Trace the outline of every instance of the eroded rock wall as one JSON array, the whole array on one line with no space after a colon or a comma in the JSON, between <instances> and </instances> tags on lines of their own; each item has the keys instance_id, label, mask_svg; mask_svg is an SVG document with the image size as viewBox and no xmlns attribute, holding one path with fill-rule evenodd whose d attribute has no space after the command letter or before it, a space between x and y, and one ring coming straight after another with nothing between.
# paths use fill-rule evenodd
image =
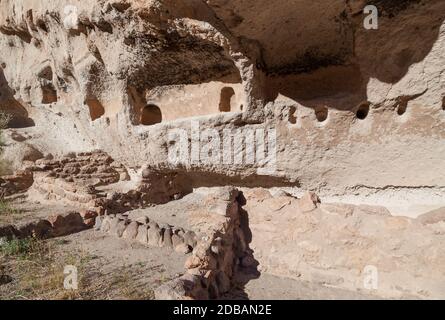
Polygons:
<instances>
[{"instance_id":1,"label":"eroded rock wall","mask_svg":"<svg viewBox=\"0 0 445 320\"><path fill-rule=\"evenodd\" d=\"M342 196L355 195L365 198L443 206L445 180L438 172L445 167L444 121L444 80L443 76L445 29L444 22L445 4L441 1L375 1L380 13L379 30L366 30L363 25L365 1L333 1L327 6L325 1L164 1L39 1L21 0L0 2L1 108L14 116L6 138L8 145L4 154L19 167L21 150L29 143L41 153L62 154L73 151L104 150L119 162L136 169L146 166L189 173L196 187L208 184L210 175L213 184L268 185L286 185L319 191L321 196ZM168 161L168 133L175 128L191 130L189 116L198 116L202 128L245 130L272 128L277 131L276 168L272 171L257 171L262 164L218 165L205 163L177 165ZM226 95L221 90L226 87L241 91L229 114L218 108ZM177 96L177 106L165 99L149 101L160 88ZM202 86L202 97L183 95L176 87ZM23 138L18 141L13 137L18 131ZM161 115L172 108L171 117ZM200 107L198 101L213 105Z\"/></svg>"},{"instance_id":2,"label":"eroded rock wall","mask_svg":"<svg viewBox=\"0 0 445 320\"><path fill-rule=\"evenodd\" d=\"M251 189L244 192L247 202L243 208L249 215L250 236L247 240L253 252L253 256L259 265L258 270L262 273L278 275L334 287L369 293L385 298L424 299L432 299L444 296L444 276L443 269L445 254L442 248L445 239L443 215L445 211L429 213L418 219L392 216L386 208L362 205L358 206L335 203L319 203L308 195L298 199L282 194L271 195L267 189ZM375 284L368 283L369 278L374 276Z\"/></svg>"}]
</instances>

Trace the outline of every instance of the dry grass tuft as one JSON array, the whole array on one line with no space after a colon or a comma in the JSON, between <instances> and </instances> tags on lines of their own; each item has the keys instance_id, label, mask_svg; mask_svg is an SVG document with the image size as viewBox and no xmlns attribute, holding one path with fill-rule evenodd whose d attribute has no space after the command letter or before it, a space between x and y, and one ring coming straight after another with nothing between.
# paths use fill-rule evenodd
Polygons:
<instances>
[{"instance_id":1,"label":"dry grass tuft","mask_svg":"<svg viewBox=\"0 0 445 320\"><path fill-rule=\"evenodd\" d=\"M65 241L56 239L48 240L29 239L14 239L10 241L1 241L0 246L0 278L7 279L6 283L0 283L0 299L9 300L13 299L36 300L52 300L81 299L85 300L100 299L145 300L154 298L153 290L144 283L142 275L145 270L144 266L140 265L125 266L105 272L99 270L107 263L87 253L78 250L74 252L64 250ZM63 285L65 277L63 272L66 265L76 266L78 273L78 290L66 290Z\"/></svg>"}]
</instances>

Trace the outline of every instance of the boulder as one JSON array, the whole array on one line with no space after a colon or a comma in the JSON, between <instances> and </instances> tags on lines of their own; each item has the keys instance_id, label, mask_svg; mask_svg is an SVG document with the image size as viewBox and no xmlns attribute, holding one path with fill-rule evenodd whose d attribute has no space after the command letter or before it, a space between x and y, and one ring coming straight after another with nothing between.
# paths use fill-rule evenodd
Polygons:
<instances>
[{"instance_id":1,"label":"boulder","mask_svg":"<svg viewBox=\"0 0 445 320\"><path fill-rule=\"evenodd\" d=\"M151 224L150 222L150 228L148 231L148 243L150 246L157 247L160 245L160 242L162 238L162 235L161 230L157 224Z\"/></svg>"},{"instance_id":2,"label":"boulder","mask_svg":"<svg viewBox=\"0 0 445 320\"><path fill-rule=\"evenodd\" d=\"M129 224L128 224L124 232L123 233L122 238L126 239L131 240L135 239L138 233L139 224L135 221L133 221Z\"/></svg>"},{"instance_id":3,"label":"boulder","mask_svg":"<svg viewBox=\"0 0 445 320\"><path fill-rule=\"evenodd\" d=\"M48 220L52 227L52 232L54 236L61 236L66 235L84 230L87 228L82 217L81 217L80 213L76 212L69 212L67 213L54 215L49 217Z\"/></svg>"},{"instance_id":4,"label":"boulder","mask_svg":"<svg viewBox=\"0 0 445 320\"><path fill-rule=\"evenodd\" d=\"M113 219L106 215L105 215L101 222L100 231L106 233L110 231Z\"/></svg>"},{"instance_id":5,"label":"boulder","mask_svg":"<svg viewBox=\"0 0 445 320\"><path fill-rule=\"evenodd\" d=\"M170 228L165 228L163 234L162 238L162 242L161 246L164 247L173 248L172 237L172 229Z\"/></svg>"},{"instance_id":6,"label":"boulder","mask_svg":"<svg viewBox=\"0 0 445 320\"><path fill-rule=\"evenodd\" d=\"M306 192L303 196L299 201L299 206L302 212L309 212L315 210L321 202L318 196L313 192Z\"/></svg>"},{"instance_id":7,"label":"boulder","mask_svg":"<svg viewBox=\"0 0 445 320\"><path fill-rule=\"evenodd\" d=\"M192 250L189 246L184 243L181 243L174 247L176 252L183 254L187 254L191 252Z\"/></svg>"},{"instance_id":8,"label":"boulder","mask_svg":"<svg viewBox=\"0 0 445 320\"><path fill-rule=\"evenodd\" d=\"M101 229L102 223L103 218L101 216L97 216L95 219L95 223L93 227L95 231L99 231Z\"/></svg>"},{"instance_id":9,"label":"boulder","mask_svg":"<svg viewBox=\"0 0 445 320\"><path fill-rule=\"evenodd\" d=\"M117 224L116 223L116 227L113 233L113 230L111 231L113 235L115 235L119 237L119 238L122 237L123 234L127 226L127 221L125 220L119 220Z\"/></svg>"},{"instance_id":10,"label":"boulder","mask_svg":"<svg viewBox=\"0 0 445 320\"><path fill-rule=\"evenodd\" d=\"M172 238L172 244L173 248L175 248L179 245L184 243L184 241L183 237L182 237L177 234L173 234L171 238Z\"/></svg>"},{"instance_id":11,"label":"boulder","mask_svg":"<svg viewBox=\"0 0 445 320\"><path fill-rule=\"evenodd\" d=\"M196 234L192 231L186 231L184 235L184 243L192 247L193 248L195 247L197 243Z\"/></svg>"},{"instance_id":12,"label":"boulder","mask_svg":"<svg viewBox=\"0 0 445 320\"><path fill-rule=\"evenodd\" d=\"M148 236L147 238L148 232L148 227L145 225L139 225L138 228L136 238L135 237L136 241L137 241L143 244L147 244L148 242Z\"/></svg>"}]
</instances>

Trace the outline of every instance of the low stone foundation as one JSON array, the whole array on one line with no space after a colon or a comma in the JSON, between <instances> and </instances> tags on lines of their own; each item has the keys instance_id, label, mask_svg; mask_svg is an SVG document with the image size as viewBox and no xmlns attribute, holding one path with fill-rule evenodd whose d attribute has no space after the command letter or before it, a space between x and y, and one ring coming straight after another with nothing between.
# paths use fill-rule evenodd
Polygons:
<instances>
[{"instance_id":1,"label":"low stone foundation","mask_svg":"<svg viewBox=\"0 0 445 320\"><path fill-rule=\"evenodd\" d=\"M93 151L95 152L70 153L66 155L59 160L47 159L40 159L35 162L35 165L30 167L31 171L47 173L51 178L61 178L68 182L74 182L89 185L96 186L112 184L125 179L128 175L124 167L115 165L113 165L114 160L107 154L101 151Z\"/></svg>"},{"instance_id":2,"label":"low stone foundation","mask_svg":"<svg viewBox=\"0 0 445 320\"><path fill-rule=\"evenodd\" d=\"M195 246L196 248L197 238L195 232L189 230L185 230L180 227L177 228L170 225L160 225L154 221L150 221L147 217L133 221L127 218L123 215L108 215L103 217L98 216L96 219L95 229L114 236L128 240L136 241L142 244L153 247L164 247L167 249L173 249L178 252L186 254L192 251Z\"/></svg>"},{"instance_id":3,"label":"low stone foundation","mask_svg":"<svg viewBox=\"0 0 445 320\"><path fill-rule=\"evenodd\" d=\"M199 231L200 236L192 254L185 263L186 273L180 277L158 288L155 292L156 299L173 299L177 300L190 299L216 299L231 290L233 277L240 262L248 253L244 234L240 227L240 206L238 201L239 191L231 188L217 188L209 191L208 195L202 200L202 209L191 214L190 221Z\"/></svg>"},{"instance_id":4,"label":"low stone foundation","mask_svg":"<svg viewBox=\"0 0 445 320\"><path fill-rule=\"evenodd\" d=\"M15 225L10 225L0 226L0 238L5 238L9 240L16 238L21 239L31 237L41 239L45 239L63 236L82 231L92 227L92 223L97 215L95 212L87 211L83 211L81 212L69 212L50 216L47 218L19 224Z\"/></svg>"},{"instance_id":5,"label":"low stone foundation","mask_svg":"<svg viewBox=\"0 0 445 320\"><path fill-rule=\"evenodd\" d=\"M32 172L28 170L20 170L15 173L16 174L3 176L0 179L0 196L5 197L13 195L17 193L25 192L27 190L31 187L34 181Z\"/></svg>"},{"instance_id":6,"label":"low stone foundation","mask_svg":"<svg viewBox=\"0 0 445 320\"><path fill-rule=\"evenodd\" d=\"M185 211L177 214L186 215L190 229L157 222L145 216L130 220L125 214L108 214L96 217L95 230L99 231L130 241L134 241L150 247L159 247L185 254L190 254L185 263L186 272L180 277L158 288L156 292L156 299L216 299L229 291L232 286L232 280L238 266L249 253L244 233L241 228L240 216L239 191L232 188L213 188L207 190L199 196L199 204L191 211Z\"/></svg>"},{"instance_id":7,"label":"low stone foundation","mask_svg":"<svg viewBox=\"0 0 445 320\"><path fill-rule=\"evenodd\" d=\"M37 191L45 200L54 201L63 201L64 203L74 205L78 207L87 207L85 208L95 207L95 199L100 197L94 187L78 185L68 182L61 178L56 178L46 174L36 173L35 175L33 189Z\"/></svg>"}]
</instances>

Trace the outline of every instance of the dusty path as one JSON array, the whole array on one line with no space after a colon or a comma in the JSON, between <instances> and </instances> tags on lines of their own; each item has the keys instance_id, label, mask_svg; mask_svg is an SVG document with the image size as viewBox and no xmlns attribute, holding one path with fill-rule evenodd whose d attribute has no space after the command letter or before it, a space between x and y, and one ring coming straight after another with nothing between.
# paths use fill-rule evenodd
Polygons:
<instances>
[{"instance_id":1,"label":"dusty path","mask_svg":"<svg viewBox=\"0 0 445 320\"><path fill-rule=\"evenodd\" d=\"M280 277L268 274L261 274L258 278L249 280L245 285L240 288L234 290L224 298L238 300L238 299L261 300L316 300L320 299L325 300L351 300L374 299L379 299L378 297L368 294L330 287L319 284L296 280L284 277Z\"/></svg>"}]
</instances>

